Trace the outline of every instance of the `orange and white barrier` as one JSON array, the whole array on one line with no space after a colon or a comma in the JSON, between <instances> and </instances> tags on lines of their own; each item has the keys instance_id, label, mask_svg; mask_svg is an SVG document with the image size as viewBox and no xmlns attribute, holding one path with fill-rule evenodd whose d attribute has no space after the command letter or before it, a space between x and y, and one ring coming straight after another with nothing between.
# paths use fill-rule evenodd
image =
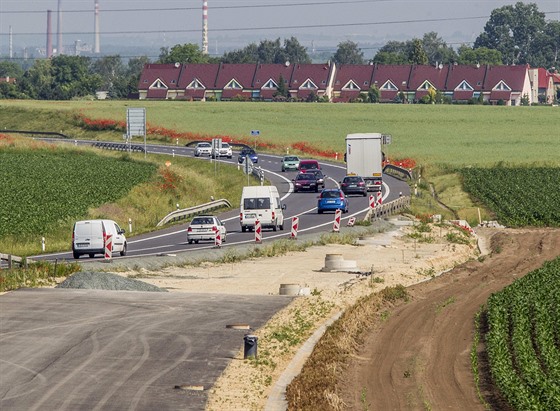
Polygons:
<instances>
[{"instance_id":1,"label":"orange and white barrier","mask_svg":"<svg viewBox=\"0 0 560 411\"><path fill-rule=\"evenodd\" d=\"M339 232L340 230L340 225L342 210L338 209L335 212L335 219L333 225L333 231L335 232Z\"/></svg>"},{"instance_id":2,"label":"orange and white barrier","mask_svg":"<svg viewBox=\"0 0 560 411\"><path fill-rule=\"evenodd\" d=\"M113 250L112 235L108 233L105 237L104 243L105 247L104 258L106 260L111 260L112 258L112 248Z\"/></svg>"},{"instance_id":3,"label":"orange and white barrier","mask_svg":"<svg viewBox=\"0 0 560 411\"><path fill-rule=\"evenodd\" d=\"M378 192L377 193L377 202L376 200L377 205L382 205L382 192L380 191Z\"/></svg>"},{"instance_id":4,"label":"orange and white barrier","mask_svg":"<svg viewBox=\"0 0 560 411\"><path fill-rule=\"evenodd\" d=\"M299 224L299 217L294 217L292 218L291 231L291 237L292 239L296 239L297 237L298 228Z\"/></svg>"},{"instance_id":5,"label":"orange and white barrier","mask_svg":"<svg viewBox=\"0 0 560 411\"><path fill-rule=\"evenodd\" d=\"M352 227L354 226L356 219L356 217L352 217L348 219L347 226Z\"/></svg>"},{"instance_id":6,"label":"orange and white barrier","mask_svg":"<svg viewBox=\"0 0 560 411\"><path fill-rule=\"evenodd\" d=\"M261 224L259 220L258 219L255 223L255 242L258 243L262 242L262 231Z\"/></svg>"},{"instance_id":7,"label":"orange and white barrier","mask_svg":"<svg viewBox=\"0 0 560 411\"><path fill-rule=\"evenodd\" d=\"M374 209L376 204L375 201L374 197L375 196L371 195L369 197L369 207L372 209Z\"/></svg>"},{"instance_id":8,"label":"orange and white barrier","mask_svg":"<svg viewBox=\"0 0 560 411\"><path fill-rule=\"evenodd\" d=\"M215 231L215 246L220 247L222 244L222 240L220 228Z\"/></svg>"}]
</instances>

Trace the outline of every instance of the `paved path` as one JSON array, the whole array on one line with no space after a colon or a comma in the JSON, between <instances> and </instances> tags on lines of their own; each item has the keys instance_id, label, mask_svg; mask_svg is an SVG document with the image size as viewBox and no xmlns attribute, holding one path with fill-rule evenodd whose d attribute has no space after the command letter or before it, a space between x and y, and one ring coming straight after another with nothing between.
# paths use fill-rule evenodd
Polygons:
<instances>
[{"instance_id":1,"label":"paved path","mask_svg":"<svg viewBox=\"0 0 560 411\"><path fill-rule=\"evenodd\" d=\"M291 301L291 296L241 296L229 295L57 289L28 289L0 295L0 407L1 411L20 410L97 410L203 410L207 399L207 391L243 345L243 336L247 331L227 329L228 324L247 323L253 328L261 327L273 314Z\"/></svg>"}]
</instances>

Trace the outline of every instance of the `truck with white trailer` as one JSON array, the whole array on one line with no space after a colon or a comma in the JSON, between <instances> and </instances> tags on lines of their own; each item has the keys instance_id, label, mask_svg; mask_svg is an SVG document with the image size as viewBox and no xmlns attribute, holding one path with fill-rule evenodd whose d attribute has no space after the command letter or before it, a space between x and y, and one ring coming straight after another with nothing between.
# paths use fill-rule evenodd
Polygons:
<instances>
[{"instance_id":1,"label":"truck with white trailer","mask_svg":"<svg viewBox=\"0 0 560 411\"><path fill-rule=\"evenodd\" d=\"M383 160L382 145L385 136L380 133L357 133L346 135L346 151L345 156L347 175L357 175L363 177L368 191L376 192L381 191L382 185L382 164Z\"/></svg>"}]
</instances>

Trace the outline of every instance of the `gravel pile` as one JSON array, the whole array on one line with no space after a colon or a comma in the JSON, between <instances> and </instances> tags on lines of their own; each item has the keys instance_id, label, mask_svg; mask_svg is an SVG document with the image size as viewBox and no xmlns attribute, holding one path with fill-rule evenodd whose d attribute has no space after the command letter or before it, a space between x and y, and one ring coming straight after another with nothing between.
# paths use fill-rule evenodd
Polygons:
<instances>
[{"instance_id":1,"label":"gravel pile","mask_svg":"<svg viewBox=\"0 0 560 411\"><path fill-rule=\"evenodd\" d=\"M158 287L135 279L126 278L118 275L104 272L77 272L56 286L56 288L88 289L109 290L141 291L160 292L167 292L167 290Z\"/></svg>"}]
</instances>

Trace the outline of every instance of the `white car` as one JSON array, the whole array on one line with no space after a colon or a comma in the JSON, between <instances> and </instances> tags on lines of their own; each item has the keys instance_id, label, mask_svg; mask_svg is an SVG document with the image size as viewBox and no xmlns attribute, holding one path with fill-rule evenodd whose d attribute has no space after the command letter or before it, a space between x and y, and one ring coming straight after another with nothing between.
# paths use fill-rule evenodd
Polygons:
<instances>
[{"instance_id":1,"label":"white car","mask_svg":"<svg viewBox=\"0 0 560 411\"><path fill-rule=\"evenodd\" d=\"M201 215L193 218L187 230L187 242L190 244L206 240L211 241L215 241L217 232L220 231L221 241L226 242L227 231L224 225L217 217L210 215Z\"/></svg>"},{"instance_id":2,"label":"white car","mask_svg":"<svg viewBox=\"0 0 560 411\"><path fill-rule=\"evenodd\" d=\"M199 143L198 143L194 151L194 156L197 157L204 155L211 156L212 152L212 147L211 143L207 142L201 142Z\"/></svg>"},{"instance_id":3,"label":"white car","mask_svg":"<svg viewBox=\"0 0 560 411\"><path fill-rule=\"evenodd\" d=\"M230 143L221 142L221 147L216 150L216 152L212 151L212 158L221 157L226 157L231 159L233 154L232 153L232 147L228 144Z\"/></svg>"}]
</instances>

